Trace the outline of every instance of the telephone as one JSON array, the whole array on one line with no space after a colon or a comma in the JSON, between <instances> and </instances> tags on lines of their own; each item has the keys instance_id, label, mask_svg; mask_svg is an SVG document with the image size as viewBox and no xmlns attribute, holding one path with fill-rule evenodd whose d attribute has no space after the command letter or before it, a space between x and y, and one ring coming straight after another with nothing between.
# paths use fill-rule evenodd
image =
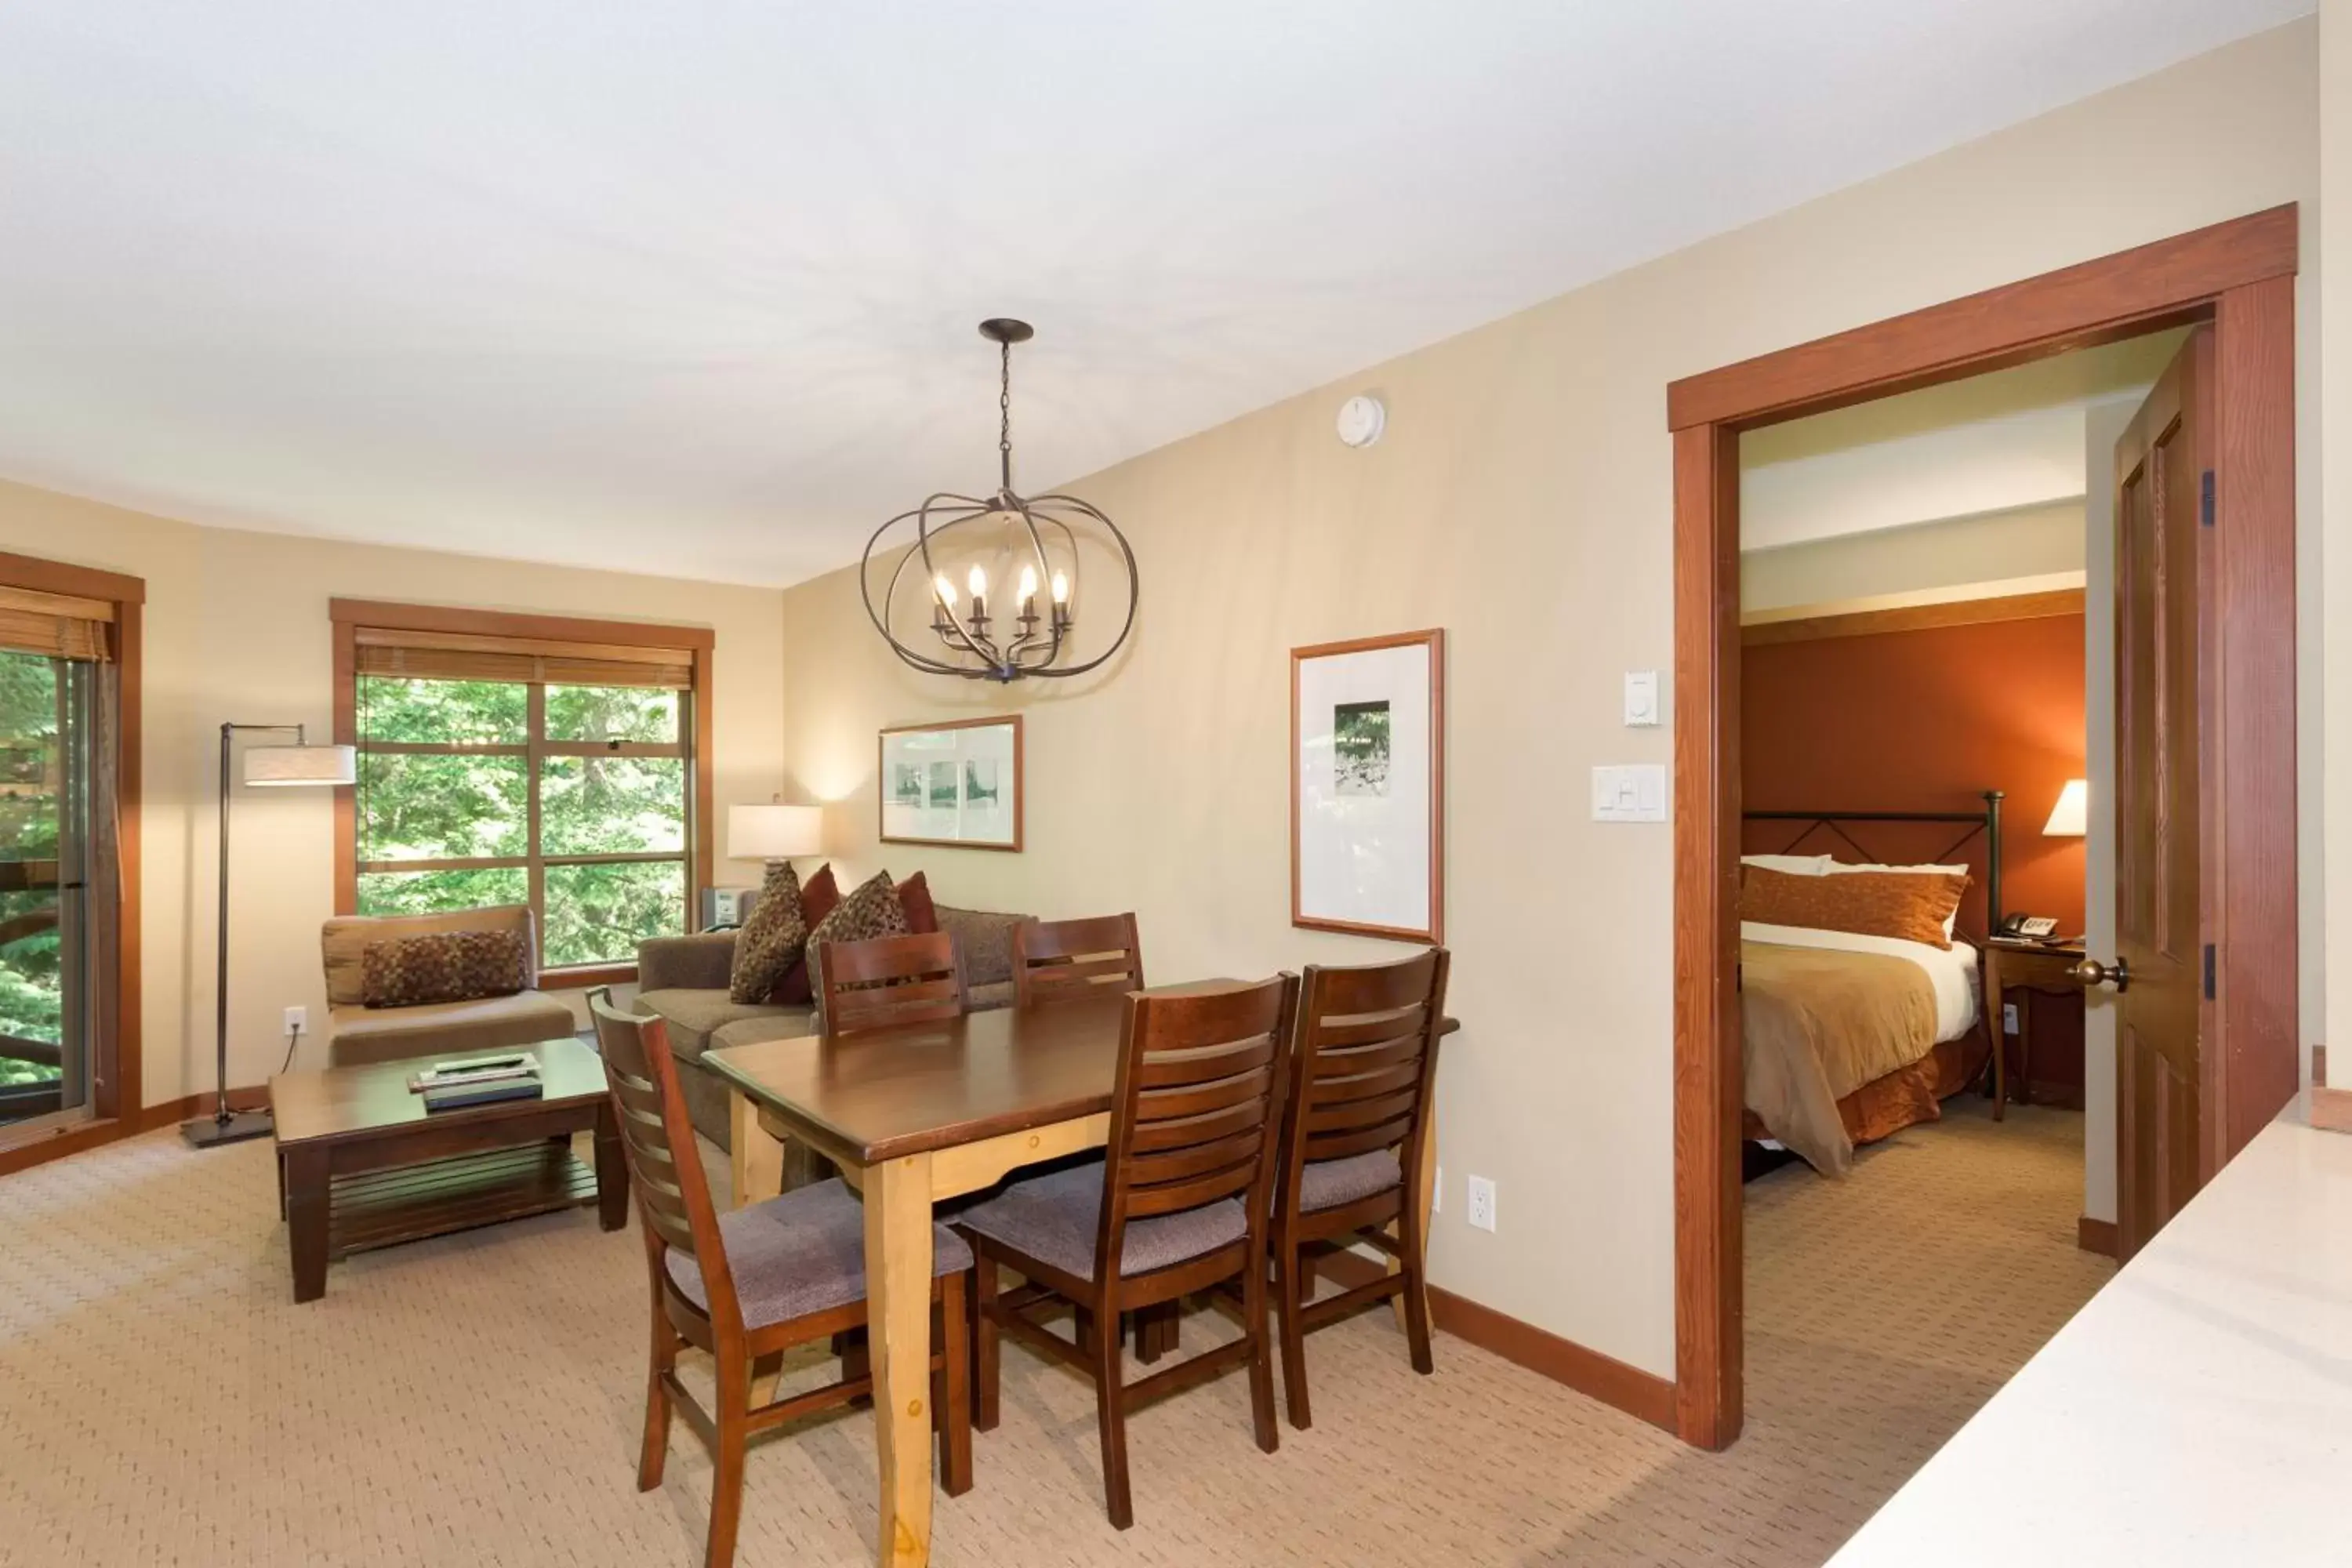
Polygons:
<instances>
[{"instance_id":1,"label":"telephone","mask_svg":"<svg viewBox=\"0 0 2352 1568\"><path fill-rule=\"evenodd\" d=\"M2008 916L2000 922L2000 934L2008 937L2039 941L2049 939L2056 933L2057 921L2053 918L2017 913Z\"/></svg>"}]
</instances>

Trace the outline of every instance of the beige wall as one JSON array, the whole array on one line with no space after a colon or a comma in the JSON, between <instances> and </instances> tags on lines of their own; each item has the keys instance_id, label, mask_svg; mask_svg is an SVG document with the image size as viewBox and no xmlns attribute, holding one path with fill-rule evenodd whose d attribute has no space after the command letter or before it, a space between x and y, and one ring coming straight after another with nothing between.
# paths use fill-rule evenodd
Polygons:
<instances>
[{"instance_id":1,"label":"beige wall","mask_svg":"<svg viewBox=\"0 0 2352 1568\"><path fill-rule=\"evenodd\" d=\"M2321 462L2329 477L2325 488L2321 533L2336 546L2326 555L2325 618L2327 723L2325 731L2325 796L2335 829L2326 845L2326 907L2328 968L2352 975L2352 0L2321 0L2317 69L2322 85L2318 132L2321 192L2325 199L2316 287L2324 371L2320 391L2325 414ZM2352 983L2336 986L2326 1001L2325 1030L2312 1021L2313 1038L2338 1042L2327 1059L2330 1087L2352 1089ZM2315 294L2309 276L2299 296L2307 300ZM2309 745L2304 754L2312 759L2320 746ZM2306 495L2304 516L2314 515Z\"/></svg>"},{"instance_id":2,"label":"beige wall","mask_svg":"<svg viewBox=\"0 0 2352 1568\"><path fill-rule=\"evenodd\" d=\"M2076 500L1852 534L1742 553L1741 607L1744 620L1776 619L1858 608L1939 602L2081 584L2084 567L2084 505Z\"/></svg>"},{"instance_id":3,"label":"beige wall","mask_svg":"<svg viewBox=\"0 0 2352 1568\"><path fill-rule=\"evenodd\" d=\"M541 566L190 525L0 481L0 549L137 574L146 579L143 858L144 1100L153 1105L213 1085L218 724L222 722L306 722L319 738L331 733L332 693L329 598L340 595L675 622L714 627L715 791L721 820L729 802L767 800L781 778L781 631L775 591ZM261 1082L282 1060L281 1009L308 1005L315 1032L325 1023L318 930L332 906L331 792L238 790L233 803L230 1082ZM721 880L756 876L756 868L721 864ZM313 1033L301 1060L323 1061L323 1043Z\"/></svg>"},{"instance_id":4,"label":"beige wall","mask_svg":"<svg viewBox=\"0 0 2352 1568\"><path fill-rule=\"evenodd\" d=\"M1056 916L1137 909L1156 978L1391 956L1394 945L1294 931L1287 923L1287 648L1305 642L1438 625L1451 636L1448 929L1463 1033L1446 1048L1440 1132L1447 1187L1433 1246L1433 1275L1448 1288L1660 1374L1673 1370L1671 840L1665 826L1591 824L1582 805L1591 765L1672 759L1669 731L1619 728L1621 672L1672 668L1670 461L1664 388L1674 378L2285 201L2313 201L2316 178L2315 39L2307 23L2259 37L1705 244L1072 484L1131 531L1147 595L1132 648L1104 676L1003 690L918 677L891 661L864 620L851 574L833 574L786 593L786 762L799 789L828 802L835 857L856 870L928 868L944 898ZM891 849L875 844L874 730L884 723L1013 708L1028 714L1027 853ZM1388 435L1369 451L1345 450L1330 432L1338 400L1361 389L1388 401ZM1497 1235L1465 1227L1460 1183L1472 1171L1499 1182Z\"/></svg>"}]
</instances>

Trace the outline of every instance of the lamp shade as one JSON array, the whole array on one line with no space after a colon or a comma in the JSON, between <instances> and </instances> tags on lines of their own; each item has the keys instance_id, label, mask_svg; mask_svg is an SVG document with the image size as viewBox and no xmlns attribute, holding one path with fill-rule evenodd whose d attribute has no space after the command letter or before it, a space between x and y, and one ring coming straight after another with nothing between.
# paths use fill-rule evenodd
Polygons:
<instances>
[{"instance_id":1,"label":"lamp shade","mask_svg":"<svg viewBox=\"0 0 2352 1568\"><path fill-rule=\"evenodd\" d=\"M2042 830L2045 837L2083 837L2086 834L2087 784L2086 780L2075 779L2066 783Z\"/></svg>"},{"instance_id":2,"label":"lamp shade","mask_svg":"<svg viewBox=\"0 0 2352 1568\"><path fill-rule=\"evenodd\" d=\"M822 846L822 807L772 804L730 805L727 857L737 859L782 860L820 853Z\"/></svg>"},{"instance_id":3,"label":"lamp shade","mask_svg":"<svg viewBox=\"0 0 2352 1568\"><path fill-rule=\"evenodd\" d=\"M350 745L299 745L285 746L256 746L244 752L244 782L250 786L289 787L347 785L355 783L355 748Z\"/></svg>"}]
</instances>

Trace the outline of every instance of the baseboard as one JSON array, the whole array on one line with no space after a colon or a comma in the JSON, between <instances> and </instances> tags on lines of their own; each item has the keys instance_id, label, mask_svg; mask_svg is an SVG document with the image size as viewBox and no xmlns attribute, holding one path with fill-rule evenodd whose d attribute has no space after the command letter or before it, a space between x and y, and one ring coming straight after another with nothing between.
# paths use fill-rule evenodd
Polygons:
<instances>
[{"instance_id":1,"label":"baseboard","mask_svg":"<svg viewBox=\"0 0 2352 1568\"><path fill-rule=\"evenodd\" d=\"M2309 1122L2314 1129L2340 1132L2352 1132L2352 1089L2314 1087L2309 1093Z\"/></svg>"},{"instance_id":2,"label":"baseboard","mask_svg":"<svg viewBox=\"0 0 2352 1568\"><path fill-rule=\"evenodd\" d=\"M2326 1047L2323 1044L2315 1044L2311 1049L2311 1079L2314 1086L2325 1088L2328 1082L2326 1072Z\"/></svg>"},{"instance_id":3,"label":"baseboard","mask_svg":"<svg viewBox=\"0 0 2352 1568\"><path fill-rule=\"evenodd\" d=\"M119 1141L171 1127L201 1115L214 1104L214 1095L205 1092L141 1108L127 1118L98 1119L58 1131L47 1137L0 1150L0 1177L100 1148ZM229 1098L232 1108L240 1110L266 1108L269 1100L266 1085L231 1089Z\"/></svg>"},{"instance_id":4,"label":"baseboard","mask_svg":"<svg viewBox=\"0 0 2352 1568\"><path fill-rule=\"evenodd\" d=\"M2077 1245L2078 1248L2113 1258L2118 1255L2118 1236L2116 1221L2096 1219L2086 1215L2078 1217Z\"/></svg>"},{"instance_id":5,"label":"baseboard","mask_svg":"<svg viewBox=\"0 0 2352 1568\"><path fill-rule=\"evenodd\" d=\"M156 1131L195 1119L213 1109L215 1095L210 1091L205 1091L142 1108L137 1119L135 1131L141 1133ZM227 1095L232 1110L265 1109L269 1103L267 1085L231 1088Z\"/></svg>"},{"instance_id":6,"label":"baseboard","mask_svg":"<svg viewBox=\"0 0 2352 1568\"><path fill-rule=\"evenodd\" d=\"M1433 1286L1428 1292L1433 1327L1671 1433L1675 1431L1675 1384L1452 1292ZM1353 1252L1342 1252L1318 1260L1317 1270L1345 1289L1369 1283L1385 1271L1383 1263Z\"/></svg>"}]
</instances>

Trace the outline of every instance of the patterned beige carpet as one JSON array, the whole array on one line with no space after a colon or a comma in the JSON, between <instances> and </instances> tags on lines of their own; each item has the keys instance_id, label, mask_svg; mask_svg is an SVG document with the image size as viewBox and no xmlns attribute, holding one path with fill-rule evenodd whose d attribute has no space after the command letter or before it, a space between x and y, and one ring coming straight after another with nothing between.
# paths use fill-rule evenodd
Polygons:
<instances>
[{"instance_id":1,"label":"patterned beige carpet","mask_svg":"<svg viewBox=\"0 0 2352 1568\"><path fill-rule=\"evenodd\" d=\"M370 1255L334 1267L324 1301L294 1307L266 1144L194 1155L168 1131L0 1181L0 1563L35 1565L666 1565L698 1563L710 1467L681 1424L663 1489L641 1496L633 1487L646 1306L640 1242L576 1213ZM1715 1458L1447 1337L1433 1380L1412 1377L1387 1314L1362 1317L1310 1341L1318 1425L1266 1458L1254 1448L1239 1376L1153 1406L1130 1423L1138 1525L1121 1535L1103 1519L1091 1393L1076 1376L1008 1348L1003 1427L977 1439L977 1489L937 1507L937 1563L976 1564L1816 1564L2105 1279L2107 1266L2072 1247L2079 1189L2080 1118L2026 1110L2000 1128L1969 1111L1876 1149L1842 1186L1789 1169L1751 1186L1750 1426L1731 1454ZM857 1564L870 1561L874 1488L870 1421L850 1413L755 1447L749 1469L741 1563Z\"/></svg>"}]
</instances>

